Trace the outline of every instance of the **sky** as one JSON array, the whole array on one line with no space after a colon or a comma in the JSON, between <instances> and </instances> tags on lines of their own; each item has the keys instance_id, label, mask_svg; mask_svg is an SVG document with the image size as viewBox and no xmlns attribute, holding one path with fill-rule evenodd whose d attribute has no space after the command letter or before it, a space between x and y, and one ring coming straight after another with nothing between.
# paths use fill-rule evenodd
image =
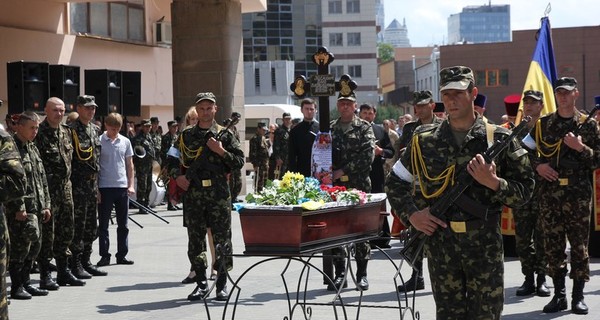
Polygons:
<instances>
[{"instance_id":1,"label":"sky","mask_svg":"<svg viewBox=\"0 0 600 320\"><path fill-rule=\"evenodd\" d=\"M408 31L408 36L412 47L419 47L447 43L447 19L451 14L460 13L463 7L489 4L489 1L481 0L384 0L385 25L384 30L395 18L402 24L405 18ZM557 28L600 25L600 20L598 16L598 0L563 0L559 1L539 0L505 0L501 1L491 1L492 6L510 4L511 30L531 30L540 28L540 21L549 2L551 6L549 17L552 28Z\"/></svg>"}]
</instances>

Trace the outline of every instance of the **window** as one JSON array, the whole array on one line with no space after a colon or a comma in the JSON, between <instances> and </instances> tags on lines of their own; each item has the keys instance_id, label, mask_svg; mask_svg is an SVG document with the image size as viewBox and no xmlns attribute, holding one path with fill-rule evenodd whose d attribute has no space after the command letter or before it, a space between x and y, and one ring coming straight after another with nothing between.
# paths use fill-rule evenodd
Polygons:
<instances>
[{"instance_id":1,"label":"window","mask_svg":"<svg viewBox=\"0 0 600 320\"><path fill-rule=\"evenodd\" d=\"M361 44L361 33L357 32L347 33L348 40L347 38L347 45L350 46L360 46Z\"/></svg>"},{"instance_id":2,"label":"window","mask_svg":"<svg viewBox=\"0 0 600 320\"><path fill-rule=\"evenodd\" d=\"M255 88L257 92L260 91L260 70L257 68L255 68L254 76L255 80Z\"/></svg>"},{"instance_id":3,"label":"window","mask_svg":"<svg viewBox=\"0 0 600 320\"><path fill-rule=\"evenodd\" d=\"M481 70L475 71L475 85L479 87L489 87L508 86L508 77L509 77L507 69L488 69L486 70Z\"/></svg>"},{"instance_id":4,"label":"window","mask_svg":"<svg viewBox=\"0 0 600 320\"><path fill-rule=\"evenodd\" d=\"M361 78L362 76L362 69L360 65L354 65L352 66L348 66L348 73L351 77L356 78Z\"/></svg>"},{"instance_id":5,"label":"window","mask_svg":"<svg viewBox=\"0 0 600 320\"><path fill-rule=\"evenodd\" d=\"M328 7L328 13L331 14L342 14L342 0L329 0Z\"/></svg>"},{"instance_id":6,"label":"window","mask_svg":"<svg viewBox=\"0 0 600 320\"><path fill-rule=\"evenodd\" d=\"M334 46L343 46L343 34L341 33L330 33L329 45L333 47Z\"/></svg>"},{"instance_id":7,"label":"window","mask_svg":"<svg viewBox=\"0 0 600 320\"><path fill-rule=\"evenodd\" d=\"M347 0L347 10L346 8L347 13L360 13L360 0Z\"/></svg>"},{"instance_id":8,"label":"window","mask_svg":"<svg viewBox=\"0 0 600 320\"><path fill-rule=\"evenodd\" d=\"M144 0L124 0L124 1L105 3L70 3L71 19L71 33L85 33L114 39L119 40L137 42L145 42L145 33Z\"/></svg>"},{"instance_id":9,"label":"window","mask_svg":"<svg viewBox=\"0 0 600 320\"><path fill-rule=\"evenodd\" d=\"M331 73L334 77L334 79L339 79L344 73L344 67L342 66L330 66L330 75Z\"/></svg>"},{"instance_id":10,"label":"window","mask_svg":"<svg viewBox=\"0 0 600 320\"><path fill-rule=\"evenodd\" d=\"M272 91L275 92L277 91L276 72L275 68L271 68L271 81Z\"/></svg>"}]
</instances>

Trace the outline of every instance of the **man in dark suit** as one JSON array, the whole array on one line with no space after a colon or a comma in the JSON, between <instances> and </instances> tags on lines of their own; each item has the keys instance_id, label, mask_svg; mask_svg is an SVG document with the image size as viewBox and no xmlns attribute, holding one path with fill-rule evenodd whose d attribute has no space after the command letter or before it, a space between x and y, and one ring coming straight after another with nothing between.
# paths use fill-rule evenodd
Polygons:
<instances>
[{"instance_id":1,"label":"man in dark suit","mask_svg":"<svg viewBox=\"0 0 600 320\"><path fill-rule=\"evenodd\" d=\"M384 192L384 182L385 178L383 166L386 159L394 157L394 150L388 134L382 126L374 123L377 111L375 106L365 103L360 106L359 111L359 117L371 124L376 140L376 145L374 150L375 154L371 167L370 177L372 186L371 193L380 193ZM384 219L384 223L381 236L379 239L371 241L371 244L383 248L390 248L390 228L387 219Z\"/></svg>"},{"instance_id":2,"label":"man in dark suit","mask_svg":"<svg viewBox=\"0 0 600 320\"><path fill-rule=\"evenodd\" d=\"M301 111L303 114L303 121L293 128L290 132L289 142L288 169L291 172L297 172L302 174L306 177L312 176L311 167L312 147L316 136L319 130L319 123L314 119L317 112L316 102L310 98L306 98L301 103Z\"/></svg>"}]
</instances>

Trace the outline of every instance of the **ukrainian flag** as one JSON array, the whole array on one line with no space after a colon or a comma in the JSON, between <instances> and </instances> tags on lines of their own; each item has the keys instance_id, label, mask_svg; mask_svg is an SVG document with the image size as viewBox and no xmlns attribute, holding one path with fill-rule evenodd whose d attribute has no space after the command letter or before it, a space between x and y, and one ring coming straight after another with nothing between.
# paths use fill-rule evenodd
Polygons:
<instances>
[{"instance_id":1,"label":"ukrainian flag","mask_svg":"<svg viewBox=\"0 0 600 320\"><path fill-rule=\"evenodd\" d=\"M556 111L554 95L553 84L557 78L557 73L552 41L550 23L548 17L541 18L541 27L538 33L537 43L526 79L525 85L523 91L530 90L535 90L543 92L544 98L544 107L541 113L543 115ZM522 110L522 102L521 100L520 113Z\"/></svg>"}]
</instances>

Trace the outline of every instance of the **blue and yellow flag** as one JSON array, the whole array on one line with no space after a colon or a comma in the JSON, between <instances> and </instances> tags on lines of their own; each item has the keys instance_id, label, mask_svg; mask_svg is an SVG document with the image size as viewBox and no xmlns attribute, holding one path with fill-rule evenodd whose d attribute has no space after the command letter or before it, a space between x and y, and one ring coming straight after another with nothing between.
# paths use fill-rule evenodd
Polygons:
<instances>
[{"instance_id":1,"label":"blue and yellow flag","mask_svg":"<svg viewBox=\"0 0 600 320\"><path fill-rule=\"evenodd\" d=\"M541 27L538 32L537 42L530 67L527 75L523 91L530 90L535 90L543 92L544 98L544 107L541 113L543 115L556 111L553 84L557 78L557 73L552 41L550 23L548 17L541 18ZM522 110L522 101L517 119L520 122Z\"/></svg>"}]
</instances>

